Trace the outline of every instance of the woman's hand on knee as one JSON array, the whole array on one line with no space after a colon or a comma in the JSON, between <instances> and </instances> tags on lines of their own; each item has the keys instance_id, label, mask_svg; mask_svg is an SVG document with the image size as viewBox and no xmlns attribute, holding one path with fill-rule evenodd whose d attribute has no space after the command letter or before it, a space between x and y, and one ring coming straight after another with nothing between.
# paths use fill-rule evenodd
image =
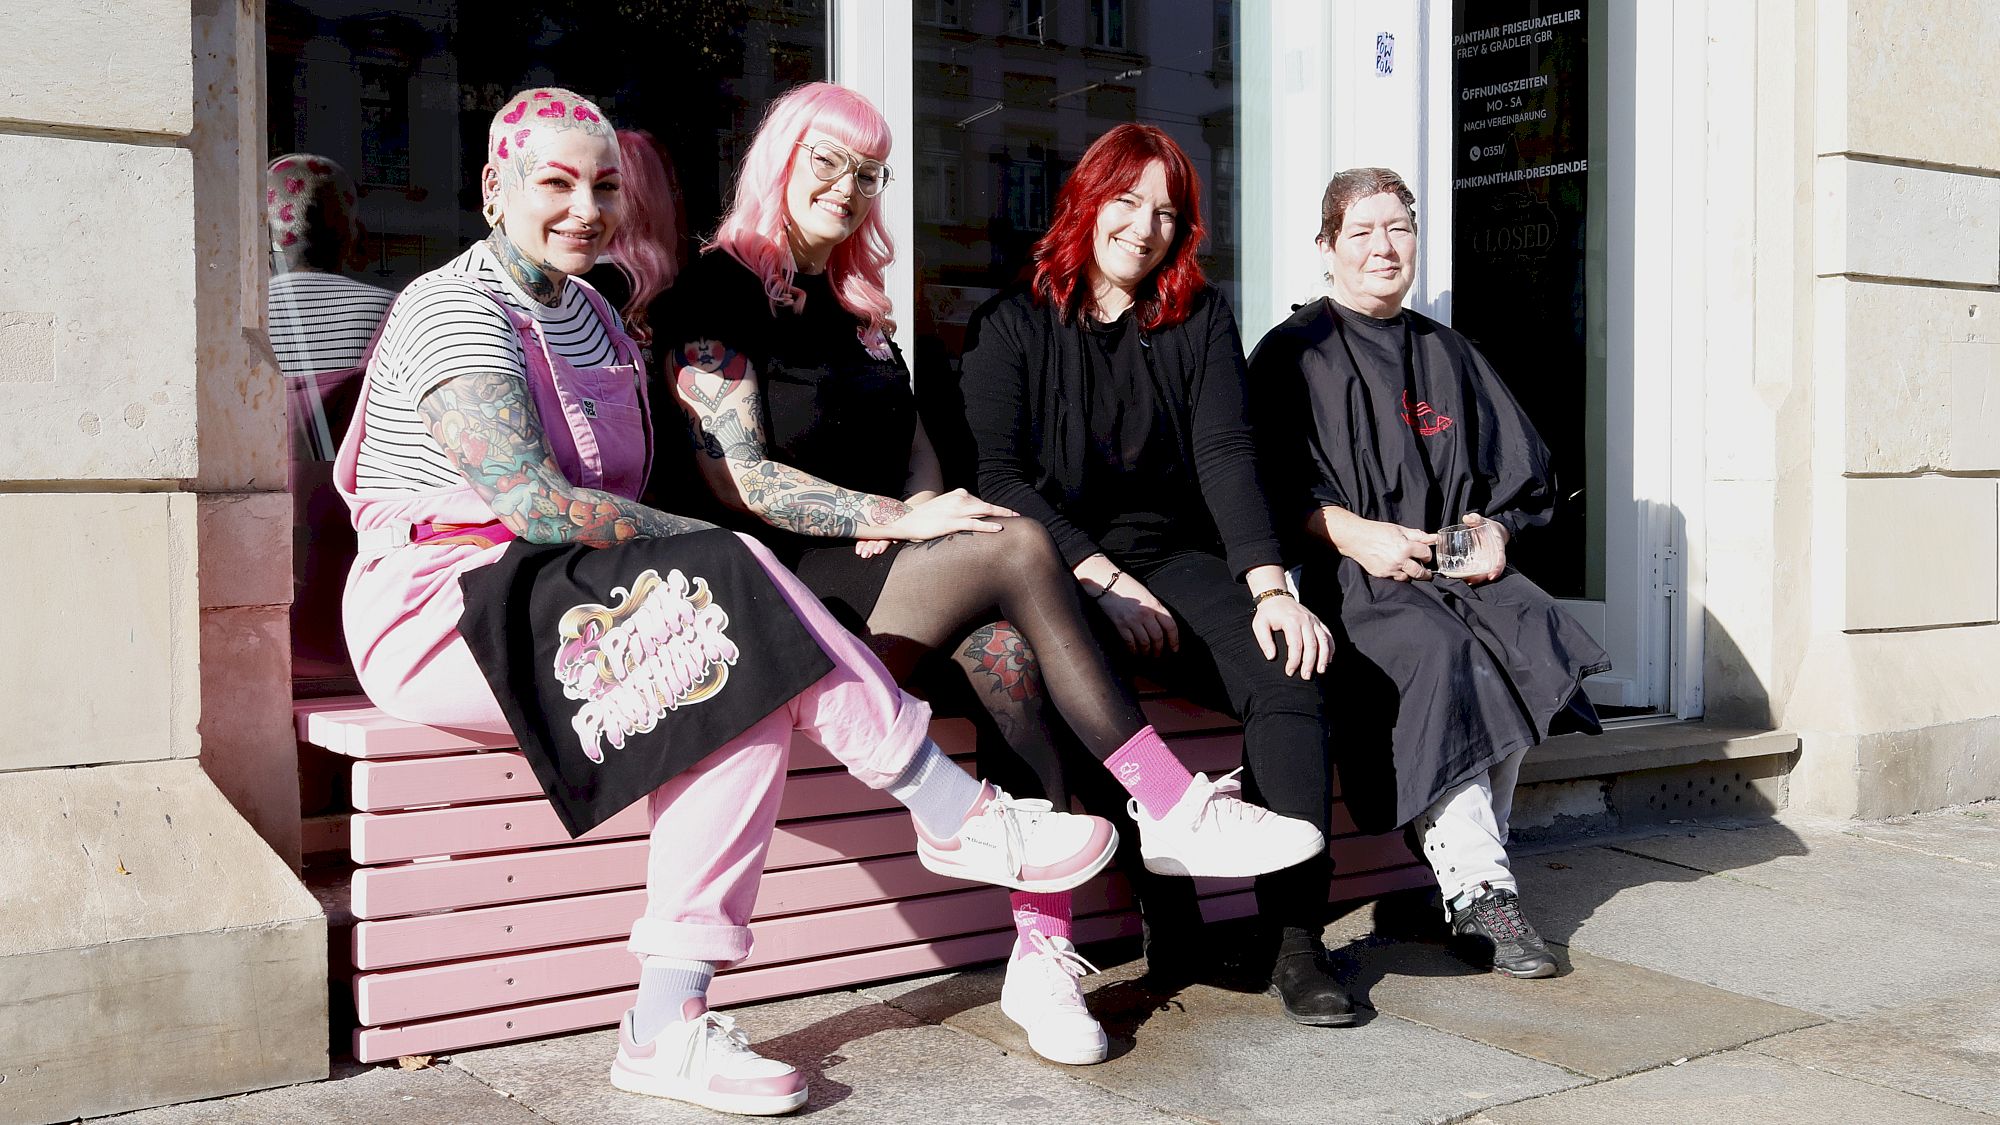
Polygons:
<instances>
[{"instance_id":1,"label":"woman's hand on knee","mask_svg":"<svg viewBox=\"0 0 2000 1125\"><path fill-rule=\"evenodd\" d=\"M1130 651L1139 655L1156 658L1179 649L1178 625L1170 612L1135 576L1124 572L1108 591L1095 598L1092 603L1108 618Z\"/></svg>"},{"instance_id":2,"label":"woman's hand on knee","mask_svg":"<svg viewBox=\"0 0 2000 1125\"><path fill-rule=\"evenodd\" d=\"M1317 616L1289 595L1267 597L1258 602L1252 624L1253 633L1266 660L1277 658L1276 635L1281 633L1285 640L1285 675L1308 679L1324 672L1334 651L1334 644L1329 630Z\"/></svg>"},{"instance_id":3,"label":"woman's hand on knee","mask_svg":"<svg viewBox=\"0 0 2000 1125\"><path fill-rule=\"evenodd\" d=\"M884 530L895 538L914 541L930 540L962 531L993 533L1004 529L994 518L1018 516L1017 512L983 501L960 488L946 492L915 506Z\"/></svg>"}]
</instances>

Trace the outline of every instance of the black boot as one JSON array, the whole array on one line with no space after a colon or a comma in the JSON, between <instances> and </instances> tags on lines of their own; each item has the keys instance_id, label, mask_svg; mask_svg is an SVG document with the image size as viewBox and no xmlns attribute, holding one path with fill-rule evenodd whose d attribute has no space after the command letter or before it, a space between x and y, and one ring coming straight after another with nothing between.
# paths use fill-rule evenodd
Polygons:
<instances>
[{"instance_id":1,"label":"black boot","mask_svg":"<svg viewBox=\"0 0 2000 1125\"><path fill-rule=\"evenodd\" d=\"M1351 999L1332 974L1325 950L1319 938L1308 930L1288 926L1282 928L1268 992L1280 999L1285 1016L1304 1025L1329 1027L1352 1026L1360 1020Z\"/></svg>"},{"instance_id":2,"label":"black boot","mask_svg":"<svg viewBox=\"0 0 2000 1125\"><path fill-rule=\"evenodd\" d=\"M1540 936L1521 913L1516 892L1494 888L1482 883L1482 893L1473 901L1452 913L1453 947L1463 958L1476 965L1519 978L1539 978L1556 975L1558 965Z\"/></svg>"}]
</instances>

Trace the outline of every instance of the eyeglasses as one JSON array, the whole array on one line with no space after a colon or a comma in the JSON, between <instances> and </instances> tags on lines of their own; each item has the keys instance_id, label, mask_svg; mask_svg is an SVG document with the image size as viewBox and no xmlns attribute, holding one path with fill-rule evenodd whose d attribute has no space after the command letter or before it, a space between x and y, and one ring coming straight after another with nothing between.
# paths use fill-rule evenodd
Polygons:
<instances>
[{"instance_id":1,"label":"eyeglasses","mask_svg":"<svg viewBox=\"0 0 2000 1125\"><path fill-rule=\"evenodd\" d=\"M855 175L856 187L861 195L872 198L880 194L892 179L892 169L878 160L859 158L829 141L821 141L810 144L799 140L795 145L810 152L809 168L820 181L832 183L851 172Z\"/></svg>"}]
</instances>

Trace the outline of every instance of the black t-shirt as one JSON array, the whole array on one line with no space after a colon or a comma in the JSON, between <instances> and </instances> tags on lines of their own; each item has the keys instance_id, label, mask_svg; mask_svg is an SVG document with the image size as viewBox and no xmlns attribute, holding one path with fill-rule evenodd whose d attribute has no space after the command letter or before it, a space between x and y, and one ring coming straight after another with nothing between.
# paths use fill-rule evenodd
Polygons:
<instances>
[{"instance_id":1,"label":"black t-shirt","mask_svg":"<svg viewBox=\"0 0 2000 1125\"><path fill-rule=\"evenodd\" d=\"M812 474L843 488L900 498L904 493L916 420L915 402L904 359L891 343L886 359L870 355L858 334L864 322L839 304L826 275L798 274L793 283L806 295L802 310L772 310L760 279L725 251L705 252L682 272L668 300L675 349L691 339L712 339L747 357L758 375L767 458ZM766 525L738 522L770 543L776 533ZM786 544L794 552L814 544L809 541Z\"/></svg>"},{"instance_id":2,"label":"black t-shirt","mask_svg":"<svg viewBox=\"0 0 2000 1125\"><path fill-rule=\"evenodd\" d=\"M1158 390L1148 342L1130 310L1108 323L1083 316L1087 389L1086 424L1090 445L1078 520L1105 550L1122 559L1151 558L1191 547L1214 549L1217 536L1178 442L1168 398Z\"/></svg>"}]
</instances>

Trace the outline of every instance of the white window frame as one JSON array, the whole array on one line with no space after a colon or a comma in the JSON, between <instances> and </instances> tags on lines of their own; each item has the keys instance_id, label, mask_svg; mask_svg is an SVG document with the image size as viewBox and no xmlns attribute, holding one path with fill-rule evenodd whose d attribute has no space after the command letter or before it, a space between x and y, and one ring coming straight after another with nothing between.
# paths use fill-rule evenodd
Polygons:
<instances>
[{"instance_id":1,"label":"white window frame","mask_svg":"<svg viewBox=\"0 0 2000 1125\"><path fill-rule=\"evenodd\" d=\"M889 267L885 286L897 319L896 342L908 353L914 353L915 309L913 254L915 222L914 28L916 12L913 0L830 0L828 17L830 79L868 96L886 116L897 143L888 160L895 172L890 187L877 199L895 246L903 249Z\"/></svg>"}]
</instances>

